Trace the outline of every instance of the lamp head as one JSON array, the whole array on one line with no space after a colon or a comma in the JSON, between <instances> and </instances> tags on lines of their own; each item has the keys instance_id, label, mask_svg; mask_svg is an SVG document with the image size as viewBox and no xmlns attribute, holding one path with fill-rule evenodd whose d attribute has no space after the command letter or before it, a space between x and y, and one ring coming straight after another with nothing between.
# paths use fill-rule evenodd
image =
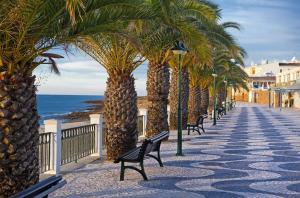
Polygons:
<instances>
[{"instance_id":1,"label":"lamp head","mask_svg":"<svg viewBox=\"0 0 300 198\"><path fill-rule=\"evenodd\" d=\"M174 47L171 49L174 54L177 55L184 55L188 52L187 50L182 42L176 41Z\"/></svg>"},{"instance_id":2,"label":"lamp head","mask_svg":"<svg viewBox=\"0 0 300 198\"><path fill-rule=\"evenodd\" d=\"M218 75L214 73L212 75L213 77L217 77Z\"/></svg>"}]
</instances>

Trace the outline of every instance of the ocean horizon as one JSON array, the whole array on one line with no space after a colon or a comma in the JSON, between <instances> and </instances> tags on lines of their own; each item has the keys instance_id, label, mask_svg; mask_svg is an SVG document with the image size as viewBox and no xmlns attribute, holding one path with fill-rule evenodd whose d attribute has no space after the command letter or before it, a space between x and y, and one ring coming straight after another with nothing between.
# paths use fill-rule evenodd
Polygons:
<instances>
[{"instance_id":1,"label":"ocean horizon","mask_svg":"<svg viewBox=\"0 0 300 198\"><path fill-rule=\"evenodd\" d=\"M73 112L83 112L89 110L87 109L93 105L84 102L87 101L96 100L100 100L104 98L104 96L98 95L58 95L42 94L38 94L37 97L37 103L38 111L40 118L40 122L42 122L47 119L52 119L56 118L60 116L66 115Z\"/></svg>"}]
</instances>

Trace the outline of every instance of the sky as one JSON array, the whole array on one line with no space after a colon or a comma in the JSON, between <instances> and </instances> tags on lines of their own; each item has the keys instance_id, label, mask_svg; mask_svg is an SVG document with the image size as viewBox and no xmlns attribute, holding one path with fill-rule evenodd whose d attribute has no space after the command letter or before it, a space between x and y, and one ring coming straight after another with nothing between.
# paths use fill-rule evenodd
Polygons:
<instances>
[{"instance_id":1,"label":"sky","mask_svg":"<svg viewBox=\"0 0 300 198\"><path fill-rule=\"evenodd\" d=\"M242 29L240 32L235 30L232 33L240 45L246 49L248 55L245 61L247 65L254 63L258 64L263 60L276 61L285 60L289 60L293 57L300 59L300 0L211 0L219 5L222 10L222 21L234 21L242 24ZM77 50L70 54L64 54L65 58L57 61L62 75L51 74L46 66L42 66L34 72L37 76L38 94L52 94L75 95L104 95L106 86L107 74L102 66L87 55ZM146 95L147 62L134 71L134 76L136 80L136 88L138 95Z\"/></svg>"}]
</instances>

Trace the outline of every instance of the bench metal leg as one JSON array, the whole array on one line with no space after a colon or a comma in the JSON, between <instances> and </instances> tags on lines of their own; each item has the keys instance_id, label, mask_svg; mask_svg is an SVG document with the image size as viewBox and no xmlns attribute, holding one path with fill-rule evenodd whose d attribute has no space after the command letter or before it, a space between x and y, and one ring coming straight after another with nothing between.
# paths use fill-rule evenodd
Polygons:
<instances>
[{"instance_id":1,"label":"bench metal leg","mask_svg":"<svg viewBox=\"0 0 300 198\"><path fill-rule=\"evenodd\" d=\"M161 168L162 166L163 168L163 164L160 157L160 153L158 150L158 156L157 157L151 154L147 154L147 156L148 156L155 159L157 162L158 160L158 162Z\"/></svg>"},{"instance_id":2,"label":"bench metal leg","mask_svg":"<svg viewBox=\"0 0 300 198\"><path fill-rule=\"evenodd\" d=\"M124 163L122 160L121 165L121 170L120 177L120 181L124 181L125 168Z\"/></svg>"},{"instance_id":3,"label":"bench metal leg","mask_svg":"<svg viewBox=\"0 0 300 198\"><path fill-rule=\"evenodd\" d=\"M200 136L201 134L201 133L199 129L199 127L197 127L196 130L197 131Z\"/></svg>"},{"instance_id":4,"label":"bench metal leg","mask_svg":"<svg viewBox=\"0 0 300 198\"><path fill-rule=\"evenodd\" d=\"M121 170L120 181L124 181L124 177L125 169L130 169L134 170L138 172L142 175L143 179L147 181L148 179L145 172L144 167L143 160L141 163L140 161L141 170L133 166L125 166L123 161L121 165Z\"/></svg>"},{"instance_id":5,"label":"bench metal leg","mask_svg":"<svg viewBox=\"0 0 300 198\"><path fill-rule=\"evenodd\" d=\"M145 181L149 180L148 179L145 172L144 167L143 161L140 162L141 170L142 171L139 171L142 175Z\"/></svg>"},{"instance_id":6,"label":"bench metal leg","mask_svg":"<svg viewBox=\"0 0 300 198\"><path fill-rule=\"evenodd\" d=\"M205 134L205 130L202 124L201 127L200 127Z\"/></svg>"},{"instance_id":7,"label":"bench metal leg","mask_svg":"<svg viewBox=\"0 0 300 198\"><path fill-rule=\"evenodd\" d=\"M190 135L190 127L188 125L188 135Z\"/></svg>"}]
</instances>

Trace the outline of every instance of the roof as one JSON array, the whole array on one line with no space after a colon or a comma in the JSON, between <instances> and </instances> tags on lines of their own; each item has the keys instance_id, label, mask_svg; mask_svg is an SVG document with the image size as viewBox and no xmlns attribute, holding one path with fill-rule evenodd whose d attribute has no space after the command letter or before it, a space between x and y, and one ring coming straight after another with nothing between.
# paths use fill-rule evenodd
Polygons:
<instances>
[{"instance_id":1,"label":"roof","mask_svg":"<svg viewBox=\"0 0 300 198\"><path fill-rule=\"evenodd\" d=\"M300 91L300 83L296 83L294 84L286 87L280 88L273 88L271 89L277 92L279 91L284 92L296 91Z\"/></svg>"},{"instance_id":2,"label":"roof","mask_svg":"<svg viewBox=\"0 0 300 198\"><path fill-rule=\"evenodd\" d=\"M250 75L249 80L253 80L252 81L254 80L259 81L276 81L276 76L251 76Z\"/></svg>"},{"instance_id":3,"label":"roof","mask_svg":"<svg viewBox=\"0 0 300 198\"><path fill-rule=\"evenodd\" d=\"M300 63L279 63L279 66L300 66Z\"/></svg>"}]
</instances>

